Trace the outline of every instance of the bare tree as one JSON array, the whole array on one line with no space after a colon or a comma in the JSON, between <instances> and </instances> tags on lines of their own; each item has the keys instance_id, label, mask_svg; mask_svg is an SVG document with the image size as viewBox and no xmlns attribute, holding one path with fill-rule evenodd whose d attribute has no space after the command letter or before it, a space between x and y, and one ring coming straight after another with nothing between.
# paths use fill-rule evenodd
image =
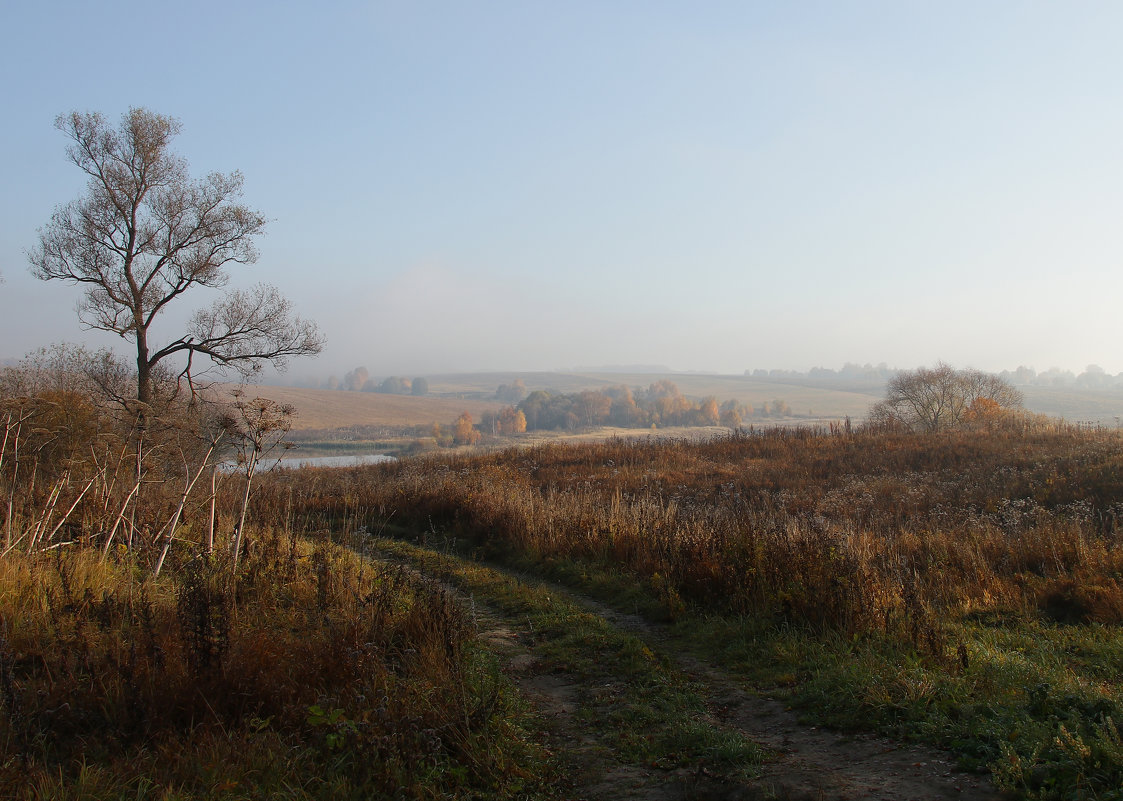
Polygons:
<instances>
[{"instance_id":1,"label":"bare tree","mask_svg":"<svg viewBox=\"0 0 1123 801\"><path fill-rule=\"evenodd\" d=\"M57 208L47 226L39 231L39 246L29 254L32 272L42 280L62 280L84 285L87 291L78 311L81 322L92 328L111 332L136 343L137 399L144 405L153 401L153 370L167 358L180 357L181 375L191 385L194 356L206 356L213 365L252 374L267 362L282 366L289 356L318 353L323 343L315 324L293 315L289 302L269 285L230 293L196 314L183 335L163 345L149 342L153 322L167 306L194 287L224 287L229 279L226 268L233 264L252 264L258 259L253 239L264 232L265 217L240 203L243 175L212 173L201 179L190 178L186 162L168 148L182 127L176 119L133 107L114 129L99 113L75 113L59 116L55 125L71 139L66 156L89 177L85 196Z\"/></svg>"},{"instance_id":2,"label":"bare tree","mask_svg":"<svg viewBox=\"0 0 1123 801\"><path fill-rule=\"evenodd\" d=\"M957 370L941 362L934 367L900 372L889 381L885 399L874 406L870 413L870 421L903 425L918 431L939 431L958 427L964 423L970 412L984 405L1003 410L1021 408L1023 400L1022 393L1000 377L975 370Z\"/></svg>"}]
</instances>

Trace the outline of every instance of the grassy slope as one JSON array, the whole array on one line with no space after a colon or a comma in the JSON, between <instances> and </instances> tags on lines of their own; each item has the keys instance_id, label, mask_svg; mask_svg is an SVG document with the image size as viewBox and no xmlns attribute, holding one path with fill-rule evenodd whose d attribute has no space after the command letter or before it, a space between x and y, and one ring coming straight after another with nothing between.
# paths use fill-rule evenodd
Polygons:
<instances>
[{"instance_id":1,"label":"grassy slope","mask_svg":"<svg viewBox=\"0 0 1123 801\"><path fill-rule=\"evenodd\" d=\"M1063 418L1072 422L1097 422L1112 428L1118 426L1119 417L1123 415L1123 392L1115 391L1081 390L1063 387L1024 387L1025 407L1035 412Z\"/></svg>"},{"instance_id":2,"label":"grassy slope","mask_svg":"<svg viewBox=\"0 0 1123 801\"><path fill-rule=\"evenodd\" d=\"M952 747L972 767L990 766L1004 786L1044 799L1122 798L1123 744L1116 723L1123 718L1119 676L1123 606L1119 552L1120 440L1108 434L1062 429L1031 434L805 436L787 432L706 443L561 445L490 455L455 455L330 476L310 473L301 480L307 509L336 519L381 507L397 525L413 525L463 542L470 550L554 576L564 564L581 585L596 573L617 574L600 583L638 583L658 599L670 617L682 619L714 657L763 686L792 686L792 700L834 725L876 728ZM343 480L347 495L331 490L332 481Z\"/></svg>"}]
</instances>

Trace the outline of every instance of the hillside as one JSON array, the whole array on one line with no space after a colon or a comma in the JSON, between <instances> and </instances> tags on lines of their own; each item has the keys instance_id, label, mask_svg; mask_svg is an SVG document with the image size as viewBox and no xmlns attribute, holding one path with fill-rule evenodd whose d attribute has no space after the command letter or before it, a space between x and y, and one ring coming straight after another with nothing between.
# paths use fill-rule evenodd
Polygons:
<instances>
[{"instance_id":1,"label":"hillside","mask_svg":"<svg viewBox=\"0 0 1123 801\"><path fill-rule=\"evenodd\" d=\"M327 430L354 426L397 427L449 423L465 410L478 421L485 412L497 410L505 404L494 397L498 387L521 379L528 392L547 390L558 394L623 385L636 389L666 378L676 383L684 395L697 400L712 395L720 401L733 400L756 407L782 399L792 408L791 423L864 418L870 406L882 398L885 386L877 382L818 382L809 379L784 381L764 380L741 375L677 373L660 374L581 372L445 374L429 377L430 393L423 397L253 384L245 392L295 406L297 413L293 430ZM1076 422L1092 422L1112 427L1123 414L1123 393L1117 391L1028 386L1023 388L1027 410Z\"/></svg>"},{"instance_id":2,"label":"hillside","mask_svg":"<svg viewBox=\"0 0 1123 801\"><path fill-rule=\"evenodd\" d=\"M787 402L796 415L835 418L864 417L870 404L880 399L884 387L873 383L861 388L848 387L842 388L756 379L747 376L697 373L661 373L551 372L547 373L491 373L443 375L429 378L431 391L438 393L458 393L468 397L491 397L499 385L522 379L528 391L545 390L568 393L623 385L632 388L645 387L663 379L673 381L686 396L695 399L713 396L722 401L733 399L745 404L756 406L779 399Z\"/></svg>"}]
</instances>

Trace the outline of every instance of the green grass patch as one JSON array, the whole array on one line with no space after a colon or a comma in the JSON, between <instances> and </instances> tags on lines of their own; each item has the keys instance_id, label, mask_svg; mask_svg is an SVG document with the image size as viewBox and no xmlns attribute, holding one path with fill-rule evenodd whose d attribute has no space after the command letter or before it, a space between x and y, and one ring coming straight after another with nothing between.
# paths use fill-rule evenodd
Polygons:
<instances>
[{"instance_id":1,"label":"green grass patch","mask_svg":"<svg viewBox=\"0 0 1123 801\"><path fill-rule=\"evenodd\" d=\"M848 636L755 618L714 615L669 603L662 587L606 566L554 559L537 562L518 553L503 560L506 566L556 581L627 613L638 613L658 622L674 618L666 633L672 646L721 666L763 692L785 698L808 722L850 730L872 730L899 739L926 743L950 750L967 770L990 772L999 787L1033 799L1123 799L1123 741L1118 730L1123 721L1123 633L1118 626L1053 623L1019 612L969 617L958 622L943 621L944 653L922 653L899 637L870 635ZM557 645L559 661L572 669L598 671L605 642L562 639ZM615 653L616 665L635 662L626 649ZM633 691L638 704L649 703L642 683ZM674 753L670 733L660 747ZM595 618L582 629L596 632Z\"/></svg>"},{"instance_id":2,"label":"green grass patch","mask_svg":"<svg viewBox=\"0 0 1123 801\"><path fill-rule=\"evenodd\" d=\"M997 631L971 623L948 627L952 636L963 644L966 665L954 670L891 643L871 641L847 647L835 640L805 641L791 649L790 669L800 677L792 691L792 701L829 724L851 729L871 725L894 736L937 744L956 752L966 768L989 769L999 787L1040 799L1123 799L1123 749L1117 726L1123 717L1118 681L1103 682L1103 667L1123 655L1123 638L1114 627L1052 625L1028 620ZM1089 671L1087 653L1099 653L1104 661L1094 661Z\"/></svg>"},{"instance_id":3,"label":"green grass patch","mask_svg":"<svg viewBox=\"0 0 1123 801\"><path fill-rule=\"evenodd\" d=\"M954 752L965 769L990 772L999 787L1033 799L1123 799L1123 750L1118 728L1123 718L1119 665L1123 654L1123 635L1117 627L1049 624L1025 619L998 629L967 623L948 625L948 641L964 645L940 659L925 656L896 639L873 637L851 638L752 621L712 618L683 620L675 625L675 637L683 646L717 662L761 688L786 698L808 721L849 730L874 730L892 737L935 745Z\"/></svg>"},{"instance_id":4,"label":"green grass patch","mask_svg":"<svg viewBox=\"0 0 1123 801\"><path fill-rule=\"evenodd\" d=\"M529 627L536 652L544 661L544 670L572 675L589 690L581 693L579 715L600 743L612 750L621 761L666 767L705 766L729 775L745 774L761 763L762 751L745 737L708 723L702 695L668 660L637 637L615 628L606 620L535 581L523 581L480 564L395 540L379 539L369 543L376 553L407 560L425 573L453 583L515 623Z\"/></svg>"}]
</instances>

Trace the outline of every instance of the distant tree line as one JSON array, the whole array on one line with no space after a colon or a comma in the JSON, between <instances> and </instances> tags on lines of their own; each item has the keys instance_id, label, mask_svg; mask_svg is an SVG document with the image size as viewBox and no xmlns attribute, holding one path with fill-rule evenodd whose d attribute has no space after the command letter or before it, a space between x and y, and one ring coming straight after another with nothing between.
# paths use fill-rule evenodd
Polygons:
<instances>
[{"instance_id":1,"label":"distant tree line","mask_svg":"<svg viewBox=\"0 0 1123 801\"><path fill-rule=\"evenodd\" d=\"M434 445L443 448L477 444L486 436L509 436L533 430L574 430L605 425L626 428L645 428L653 426L722 426L737 428L754 418L791 416L792 410L784 400L765 402L758 410L732 399L720 404L712 395L697 402L683 396L676 384L668 380L661 380L644 389L621 386L571 393L537 390L530 393L515 405L508 405L496 411L485 411L477 423L467 410L450 424L433 423L428 429L418 428L414 450L419 452ZM499 387L495 396L509 399L526 391L520 379L511 384Z\"/></svg>"},{"instance_id":2,"label":"distant tree line","mask_svg":"<svg viewBox=\"0 0 1123 801\"><path fill-rule=\"evenodd\" d=\"M883 362L878 365L847 363L840 369L816 367L805 372L793 370L775 369L759 369L745 370L744 375L755 380L777 383L791 383L809 385L886 384L898 374L913 372L889 367ZM1088 364L1080 374L1054 366L1040 373L1032 367L1020 366L1014 370L1004 370L994 375L1012 386L1048 387L1069 387L1078 389L1111 390L1123 390L1123 372L1112 374L1095 364Z\"/></svg>"},{"instance_id":3,"label":"distant tree line","mask_svg":"<svg viewBox=\"0 0 1123 801\"><path fill-rule=\"evenodd\" d=\"M755 380L772 382L851 383L884 383L898 371L883 362L877 365L846 362L843 367L837 370L831 368L815 367L805 372L785 369L745 369L744 375Z\"/></svg>"},{"instance_id":4,"label":"distant tree line","mask_svg":"<svg viewBox=\"0 0 1123 801\"><path fill-rule=\"evenodd\" d=\"M782 369L745 369L744 376L760 382L839 388L860 387L866 392L872 387L886 387L891 379L904 371L890 367L884 362L874 365L848 362L838 369L815 367L805 371ZM1086 390L1123 390L1123 372L1112 374L1095 364L1090 364L1080 373L1055 367L1039 372L1032 367L1020 366L1014 370L1005 370L994 374L1012 386L1072 388ZM299 384L315 388L411 395L426 395L430 390L426 379L395 376L372 378L364 366L345 373L342 381L334 375L325 380L316 378L302 380ZM514 405L527 398L528 392L523 379L515 379L509 384L499 385L495 398L504 403ZM765 414L763 408L757 410L756 416L783 415L770 409Z\"/></svg>"},{"instance_id":5,"label":"distant tree line","mask_svg":"<svg viewBox=\"0 0 1123 801\"><path fill-rule=\"evenodd\" d=\"M737 428L750 418L790 416L791 408L783 399L763 404L759 410L732 399L720 404L712 395L696 402L684 396L673 381L660 380L643 389L618 386L575 393L560 393L542 390L532 392L519 402L515 409L525 417L526 430L568 430L605 425L626 428L643 428L653 426L724 426Z\"/></svg>"},{"instance_id":6,"label":"distant tree line","mask_svg":"<svg viewBox=\"0 0 1123 801\"><path fill-rule=\"evenodd\" d=\"M318 379L307 383L313 388L325 388L331 390L351 391L403 395L423 396L429 394L429 381L423 377L410 378L399 376L391 376L381 379L372 378L365 367L360 366L344 374L342 381L331 375L322 386Z\"/></svg>"},{"instance_id":7,"label":"distant tree line","mask_svg":"<svg viewBox=\"0 0 1123 801\"><path fill-rule=\"evenodd\" d=\"M1123 372L1112 375L1096 364L1089 364L1082 373L1076 374L1069 370L1054 367L1039 373L1033 367L1020 366L1014 371L1003 371L997 375L1012 385L1021 386L1070 387L1081 389L1123 389Z\"/></svg>"}]
</instances>

